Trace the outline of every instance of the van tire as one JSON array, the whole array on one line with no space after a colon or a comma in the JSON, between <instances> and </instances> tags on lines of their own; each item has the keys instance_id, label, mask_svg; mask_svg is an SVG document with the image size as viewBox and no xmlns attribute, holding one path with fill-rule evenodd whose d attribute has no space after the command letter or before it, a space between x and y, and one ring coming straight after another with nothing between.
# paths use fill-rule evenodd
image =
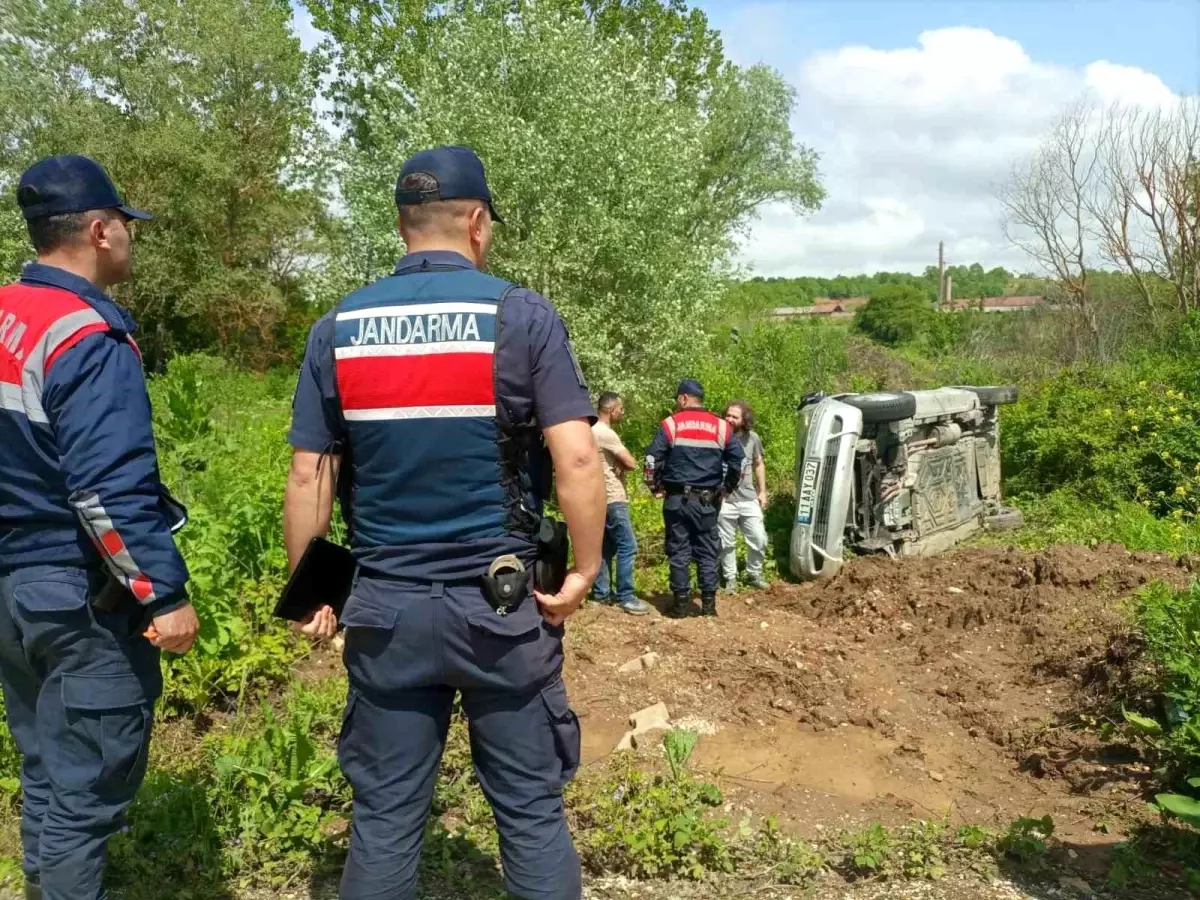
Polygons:
<instances>
[{"instance_id":1,"label":"van tire","mask_svg":"<svg viewBox=\"0 0 1200 900\"><path fill-rule=\"evenodd\" d=\"M872 393L853 394L838 398L843 402L860 410L864 423L881 423L902 420L910 417L915 414L917 406L916 398L910 394L899 392L870 392Z\"/></svg>"}]
</instances>

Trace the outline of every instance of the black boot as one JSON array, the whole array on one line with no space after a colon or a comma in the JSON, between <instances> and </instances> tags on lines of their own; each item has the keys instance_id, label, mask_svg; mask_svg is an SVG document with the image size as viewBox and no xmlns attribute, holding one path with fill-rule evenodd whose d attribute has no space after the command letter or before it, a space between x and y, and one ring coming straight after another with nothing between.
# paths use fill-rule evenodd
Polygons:
<instances>
[{"instance_id":1,"label":"black boot","mask_svg":"<svg viewBox=\"0 0 1200 900\"><path fill-rule=\"evenodd\" d=\"M670 612L671 617L678 618L685 618L691 613L691 601L689 593L680 595L676 595L672 606Z\"/></svg>"},{"instance_id":2,"label":"black boot","mask_svg":"<svg viewBox=\"0 0 1200 900\"><path fill-rule=\"evenodd\" d=\"M717 617L716 598L715 594L711 595L704 595L702 598L702 614L705 616Z\"/></svg>"},{"instance_id":3,"label":"black boot","mask_svg":"<svg viewBox=\"0 0 1200 900\"><path fill-rule=\"evenodd\" d=\"M27 882L25 886L25 892L24 894L25 900L42 900L43 896L42 890L38 882Z\"/></svg>"}]
</instances>

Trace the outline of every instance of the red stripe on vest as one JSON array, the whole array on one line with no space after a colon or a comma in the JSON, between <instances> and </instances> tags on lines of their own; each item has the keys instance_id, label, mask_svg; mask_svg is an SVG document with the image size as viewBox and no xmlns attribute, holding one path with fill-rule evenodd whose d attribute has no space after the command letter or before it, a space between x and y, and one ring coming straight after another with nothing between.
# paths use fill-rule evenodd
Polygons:
<instances>
[{"instance_id":1,"label":"red stripe on vest","mask_svg":"<svg viewBox=\"0 0 1200 900\"><path fill-rule=\"evenodd\" d=\"M715 447L724 447L724 441L721 436L721 419L715 415L706 411L689 411L685 410L674 414L671 418L675 426L674 441L685 440L710 443Z\"/></svg>"},{"instance_id":2,"label":"red stripe on vest","mask_svg":"<svg viewBox=\"0 0 1200 900\"><path fill-rule=\"evenodd\" d=\"M338 386L343 410L437 406L486 406L495 404L493 368L493 355L485 353L447 353L409 356L353 358L338 360L336 364Z\"/></svg>"}]
</instances>

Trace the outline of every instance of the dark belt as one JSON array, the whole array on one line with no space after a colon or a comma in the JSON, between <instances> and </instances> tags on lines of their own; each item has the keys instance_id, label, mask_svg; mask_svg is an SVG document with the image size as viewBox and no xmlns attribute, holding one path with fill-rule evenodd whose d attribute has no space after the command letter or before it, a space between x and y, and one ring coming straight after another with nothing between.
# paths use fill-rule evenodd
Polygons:
<instances>
[{"instance_id":1,"label":"dark belt","mask_svg":"<svg viewBox=\"0 0 1200 900\"><path fill-rule=\"evenodd\" d=\"M682 496L686 499L694 498L705 505L713 505L720 497L720 489L716 487L702 487L690 485L684 485L666 484L665 493L670 496Z\"/></svg>"}]
</instances>

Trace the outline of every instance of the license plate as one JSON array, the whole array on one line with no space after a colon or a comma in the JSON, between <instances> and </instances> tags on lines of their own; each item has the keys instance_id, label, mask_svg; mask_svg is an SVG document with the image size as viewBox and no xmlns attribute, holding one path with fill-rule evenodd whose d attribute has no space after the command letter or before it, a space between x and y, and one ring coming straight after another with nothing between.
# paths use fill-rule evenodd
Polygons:
<instances>
[{"instance_id":1,"label":"license plate","mask_svg":"<svg viewBox=\"0 0 1200 900\"><path fill-rule=\"evenodd\" d=\"M796 521L799 524L811 524L816 491L817 478L821 461L817 459L810 459L805 462L802 474Z\"/></svg>"}]
</instances>

